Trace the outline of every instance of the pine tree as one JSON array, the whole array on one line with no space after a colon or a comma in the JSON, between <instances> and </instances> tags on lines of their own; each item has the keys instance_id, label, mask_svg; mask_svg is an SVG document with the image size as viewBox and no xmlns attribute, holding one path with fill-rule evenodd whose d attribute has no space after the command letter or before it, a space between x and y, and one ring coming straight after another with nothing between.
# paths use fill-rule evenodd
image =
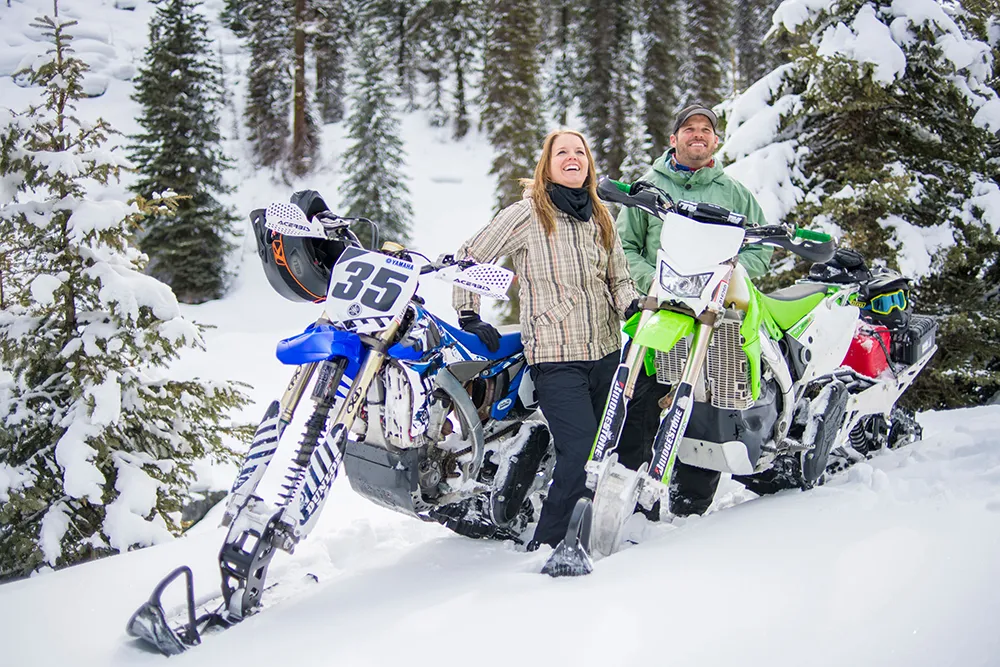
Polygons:
<instances>
[{"instance_id":1,"label":"pine tree","mask_svg":"<svg viewBox=\"0 0 1000 667\"><path fill-rule=\"evenodd\" d=\"M453 8L451 0L426 0L415 8L411 25L412 40L416 50L416 67L430 85L430 100L427 106L430 112L430 125L434 127L443 127L449 123L450 115L446 105L446 90L449 71L451 29Z\"/></svg>"},{"instance_id":2,"label":"pine tree","mask_svg":"<svg viewBox=\"0 0 1000 667\"><path fill-rule=\"evenodd\" d=\"M386 49L388 66L394 71L394 76L390 82L399 96L404 100L405 110L410 111L416 109L416 75L418 51L415 25L419 20L422 7L428 0L367 0L357 5L359 16L363 16L357 27L358 32L371 27L372 22L377 22L383 32L379 37L382 48Z\"/></svg>"},{"instance_id":3,"label":"pine tree","mask_svg":"<svg viewBox=\"0 0 1000 667\"><path fill-rule=\"evenodd\" d=\"M286 0L248 0L251 26L249 35L250 61L248 72L248 92L244 114L252 150L259 163L264 166L278 166L286 157L289 146L289 119L292 90L292 53L289 47L291 32L291 14Z\"/></svg>"},{"instance_id":4,"label":"pine tree","mask_svg":"<svg viewBox=\"0 0 1000 667\"><path fill-rule=\"evenodd\" d=\"M634 73L632 68L635 58L632 44L633 32L631 15L602 0L587 0L582 9L579 42L590 47L585 51L580 88L581 113L599 172L614 178L620 177L620 167L626 157L625 148L628 137L627 120L633 112Z\"/></svg>"},{"instance_id":5,"label":"pine tree","mask_svg":"<svg viewBox=\"0 0 1000 667\"><path fill-rule=\"evenodd\" d=\"M403 145L399 135L399 124L391 98L392 83L386 79L386 73L391 72L391 54L384 47L385 26L380 17L362 11L361 31L356 35L357 43L353 71L354 90L351 97L351 113L348 119L348 137L351 143L343 156L344 171L347 177L341 189L346 216L369 218L379 224L381 238L404 244L409 240L412 211L403 174ZM364 244L369 245L371 240L368 229L356 229Z\"/></svg>"},{"instance_id":6,"label":"pine tree","mask_svg":"<svg viewBox=\"0 0 1000 667\"><path fill-rule=\"evenodd\" d=\"M755 82L782 62L780 51L771 40L766 43L764 39L772 25L771 19L779 2L775 0L737 0L734 13L734 48L737 61L737 72L736 91L742 92Z\"/></svg>"},{"instance_id":7,"label":"pine tree","mask_svg":"<svg viewBox=\"0 0 1000 667\"><path fill-rule=\"evenodd\" d=\"M481 40L481 0L423 0L411 4L407 21L412 65L429 84L429 101L424 105L430 112L430 125L437 127L452 125L454 139L462 139L470 128L468 101L469 74L474 65L476 46Z\"/></svg>"},{"instance_id":8,"label":"pine tree","mask_svg":"<svg viewBox=\"0 0 1000 667\"><path fill-rule=\"evenodd\" d=\"M16 247L31 248L31 252L13 252L16 276L0 313L0 549L0 581L166 540L180 529L174 518L193 478L192 463L207 456L223 461L233 456L222 440L232 429L222 424L230 410L247 402L234 385L165 379L162 373L182 348L201 345L200 329L179 317L178 305L168 287L141 272L142 254L128 243L145 203L131 204L100 196L124 165L104 146L111 129L105 121L87 122L77 119L74 104L83 97L81 78L87 66L73 55L69 31L75 22L54 17L39 18L33 26L54 44L47 57L27 73L31 83L42 88L42 102L21 115L0 115L0 180L12 185L14 201L0 204L0 228Z\"/></svg>"},{"instance_id":9,"label":"pine tree","mask_svg":"<svg viewBox=\"0 0 1000 667\"><path fill-rule=\"evenodd\" d=\"M684 53L686 49L682 40L682 0L645 0L642 24L640 28L645 55L642 80L645 93L643 102L645 123L651 144L650 158L659 157L669 146L669 137L672 133L675 115L682 107L680 80Z\"/></svg>"},{"instance_id":10,"label":"pine tree","mask_svg":"<svg viewBox=\"0 0 1000 667\"><path fill-rule=\"evenodd\" d=\"M579 84L575 54L578 49L576 34L578 18L574 3L567 0L557 2L549 3L544 11L545 23L544 39L547 45L545 50L547 57L544 69L545 74L544 93L547 108L557 126L566 127L570 110L574 102Z\"/></svg>"},{"instance_id":11,"label":"pine tree","mask_svg":"<svg viewBox=\"0 0 1000 667\"><path fill-rule=\"evenodd\" d=\"M476 55L476 45L481 43L484 30L482 18L482 10L483 0L449 0L452 10L450 16L448 42L451 58L454 83L453 138L458 139L465 137L470 128L468 105L468 90L470 73L474 70Z\"/></svg>"},{"instance_id":12,"label":"pine tree","mask_svg":"<svg viewBox=\"0 0 1000 667\"><path fill-rule=\"evenodd\" d=\"M492 0L487 4L488 30L485 44L482 89L482 125L494 150L494 158L490 172L497 180L496 198L498 209L520 200L522 190L518 179L532 177L543 137L538 79L540 67L536 54L540 40L538 0Z\"/></svg>"},{"instance_id":13,"label":"pine tree","mask_svg":"<svg viewBox=\"0 0 1000 667\"><path fill-rule=\"evenodd\" d=\"M932 14L909 13L907 3L874 5L862 0L844 0L831 6L813 8L806 17L791 11L777 15L786 30L794 31L790 64L775 71L748 93L748 105L760 110L761 94L769 94L768 106L759 111L769 123L780 118L778 130L766 141L738 98L729 111L729 136L725 149L729 157L744 158L732 167L753 174L762 190L785 193L786 210L776 212L786 220L806 227L819 223L841 235L841 244L861 251L872 264L884 263L919 281L914 294L917 312L931 313L940 322L939 352L903 399L912 406L924 408L968 405L986 401L1000 388L1000 305L992 293L1000 278L1000 220L993 202L1000 201L995 156L1000 154L1000 98L986 83L991 75L989 49L972 27L982 23L982 17L958 5L942 5ZM768 184L763 178L783 173L785 182ZM788 170L776 169L777 159L788 162ZM875 47L880 58L866 59Z\"/></svg>"},{"instance_id":14,"label":"pine tree","mask_svg":"<svg viewBox=\"0 0 1000 667\"><path fill-rule=\"evenodd\" d=\"M161 0L149 26L150 39L136 83L134 98L143 108L138 121L144 132L133 137L131 156L141 177L131 189L144 197L169 191L188 196L172 215L153 215L146 219L140 243L150 260L147 269L152 276L170 285L181 302L199 303L222 296L228 283L227 258L234 248L234 214L216 200L215 195L229 192L221 176L231 164L221 151L219 130L222 89L220 67L214 62L200 0Z\"/></svg>"},{"instance_id":15,"label":"pine tree","mask_svg":"<svg viewBox=\"0 0 1000 667\"><path fill-rule=\"evenodd\" d=\"M344 0L312 0L312 7L315 14L316 33L312 36L316 75L316 100L319 108L320 118L324 123L334 123L342 121L344 117L345 86L348 56L350 46L351 24L348 8Z\"/></svg>"},{"instance_id":16,"label":"pine tree","mask_svg":"<svg viewBox=\"0 0 1000 667\"><path fill-rule=\"evenodd\" d=\"M244 37L249 33L250 21L248 8L251 0L225 0L225 4L222 12L220 16L222 24L231 30L240 37Z\"/></svg>"},{"instance_id":17,"label":"pine tree","mask_svg":"<svg viewBox=\"0 0 1000 667\"><path fill-rule=\"evenodd\" d=\"M289 166L291 173L300 176L309 172L312 168L319 149L319 135L313 115L310 110L306 82L306 34L308 17L306 0L294 0L294 12L292 16L294 51L294 70L292 140L289 156Z\"/></svg>"},{"instance_id":18,"label":"pine tree","mask_svg":"<svg viewBox=\"0 0 1000 667\"><path fill-rule=\"evenodd\" d=\"M541 38L539 22L539 6L537 0L490 0L486 4L485 38L482 90L482 125L495 152L490 172L496 179L496 200L499 209L519 200L523 194L519 179L532 177L544 135L540 107L541 95L539 82L540 64L537 55ZM518 322L519 310L516 288L512 288L503 316L505 322Z\"/></svg>"},{"instance_id":19,"label":"pine tree","mask_svg":"<svg viewBox=\"0 0 1000 667\"><path fill-rule=\"evenodd\" d=\"M730 26L731 0L688 0L684 40L690 67L684 69L685 87L682 106L698 101L710 107L716 105L726 97L729 89L728 73L730 69Z\"/></svg>"}]
</instances>

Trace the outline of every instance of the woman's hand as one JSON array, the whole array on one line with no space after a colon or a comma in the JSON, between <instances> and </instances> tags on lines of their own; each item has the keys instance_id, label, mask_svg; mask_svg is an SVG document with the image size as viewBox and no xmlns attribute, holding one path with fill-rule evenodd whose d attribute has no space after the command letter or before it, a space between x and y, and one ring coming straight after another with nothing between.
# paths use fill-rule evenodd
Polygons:
<instances>
[{"instance_id":1,"label":"woman's hand","mask_svg":"<svg viewBox=\"0 0 1000 667\"><path fill-rule=\"evenodd\" d=\"M481 320L479 314L473 311L461 311L459 314L459 322L460 326L464 331L475 334L487 348L491 352L498 352L500 345L500 337L498 331L490 324Z\"/></svg>"}]
</instances>

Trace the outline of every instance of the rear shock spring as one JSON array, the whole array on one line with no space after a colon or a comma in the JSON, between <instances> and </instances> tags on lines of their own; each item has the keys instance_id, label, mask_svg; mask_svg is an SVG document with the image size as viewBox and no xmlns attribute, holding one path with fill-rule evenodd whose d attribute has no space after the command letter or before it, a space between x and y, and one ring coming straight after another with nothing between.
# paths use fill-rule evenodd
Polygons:
<instances>
[{"instance_id":1,"label":"rear shock spring","mask_svg":"<svg viewBox=\"0 0 1000 667\"><path fill-rule=\"evenodd\" d=\"M866 420L862 420L852 429L849 435L850 446L856 451L862 454L866 453L868 448L867 437L865 430Z\"/></svg>"}]
</instances>

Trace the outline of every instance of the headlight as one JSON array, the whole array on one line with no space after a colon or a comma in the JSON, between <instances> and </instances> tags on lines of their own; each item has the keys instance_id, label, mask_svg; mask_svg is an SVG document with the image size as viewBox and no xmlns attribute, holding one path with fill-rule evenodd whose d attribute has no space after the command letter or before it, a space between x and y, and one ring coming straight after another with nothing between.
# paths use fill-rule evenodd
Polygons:
<instances>
[{"instance_id":1,"label":"headlight","mask_svg":"<svg viewBox=\"0 0 1000 667\"><path fill-rule=\"evenodd\" d=\"M711 272L691 275L682 275L673 270L667 263L661 260L659 274L659 283L661 288L672 295L684 298L698 298L715 273Z\"/></svg>"}]
</instances>

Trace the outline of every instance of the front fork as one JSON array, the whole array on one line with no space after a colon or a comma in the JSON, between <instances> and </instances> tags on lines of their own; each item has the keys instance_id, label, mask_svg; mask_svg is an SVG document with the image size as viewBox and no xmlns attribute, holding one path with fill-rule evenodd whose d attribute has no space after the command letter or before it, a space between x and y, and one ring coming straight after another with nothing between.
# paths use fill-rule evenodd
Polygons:
<instances>
[{"instance_id":1,"label":"front fork","mask_svg":"<svg viewBox=\"0 0 1000 667\"><path fill-rule=\"evenodd\" d=\"M649 472L649 477L662 483L664 490L669 483L679 444L684 434L694 406L693 396L695 387L703 370L714 325L700 320L699 325L695 328L692 347L679 382L673 394L671 403L661 421L653 442L652 453L652 462Z\"/></svg>"},{"instance_id":2,"label":"front fork","mask_svg":"<svg viewBox=\"0 0 1000 667\"><path fill-rule=\"evenodd\" d=\"M396 334L401 320L398 316L384 329L375 336L368 348L368 352L330 428L312 452L306 468L291 490L288 503L281 513L283 539L279 545L284 550L291 551L295 544L310 532L324 505L330 488L337 476L349 433L364 401L371 383L386 359L386 351Z\"/></svg>"},{"instance_id":3,"label":"front fork","mask_svg":"<svg viewBox=\"0 0 1000 667\"><path fill-rule=\"evenodd\" d=\"M693 408L694 389L703 370L714 325L714 317L703 315L694 331L692 348L679 381L672 395L672 402L661 418L652 446L652 462L646 477L661 484L643 484L644 497L651 493L657 497L642 500L643 506L649 506L663 495L667 488L676 457L677 447L683 436ZM587 467L589 488L596 491L600 476L607 467L601 463L616 450L626 416L628 403L634 394L636 380L643 367L646 348L633 342L625 360L618 368L607 400L605 409ZM654 311L644 310L637 330L641 330Z\"/></svg>"},{"instance_id":4,"label":"front fork","mask_svg":"<svg viewBox=\"0 0 1000 667\"><path fill-rule=\"evenodd\" d=\"M280 401L272 401L257 429L254 438L232 487L221 525L228 526L254 493L274 454L284 430L290 422L303 394L319 363L309 363L297 367Z\"/></svg>"},{"instance_id":5,"label":"front fork","mask_svg":"<svg viewBox=\"0 0 1000 667\"><path fill-rule=\"evenodd\" d=\"M616 449L622 430L627 412L627 406L633 396L637 378L643 367L646 349L633 341L624 360L617 368L608 396L602 417L589 458L589 462L600 463ZM641 330L655 310L644 308L640 317L637 330ZM595 466L587 467L596 469Z\"/></svg>"}]
</instances>

